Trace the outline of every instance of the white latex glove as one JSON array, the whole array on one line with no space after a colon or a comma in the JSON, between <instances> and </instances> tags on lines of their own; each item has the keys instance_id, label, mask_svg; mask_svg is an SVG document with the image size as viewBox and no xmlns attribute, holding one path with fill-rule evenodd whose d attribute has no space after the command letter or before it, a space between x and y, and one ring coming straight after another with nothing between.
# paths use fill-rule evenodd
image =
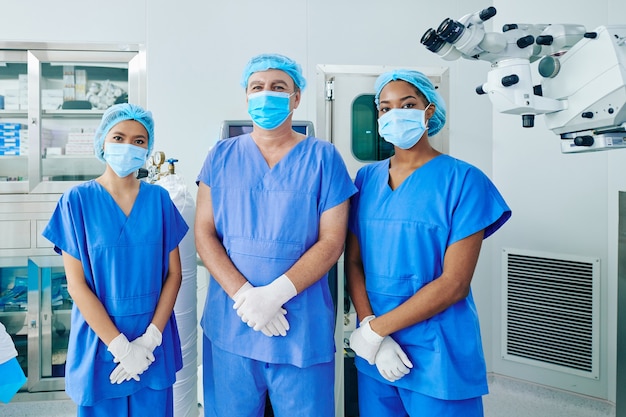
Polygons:
<instances>
[{"instance_id":1,"label":"white latex glove","mask_svg":"<svg viewBox=\"0 0 626 417\"><path fill-rule=\"evenodd\" d=\"M123 333L121 333L111 341L108 347L108 351L112 353L114 357L114 361L121 364L124 370L136 381L140 380L138 375L142 374L154 360L154 355L150 350L138 344L131 344ZM118 378L116 371L118 367L111 373L110 378L111 383L115 383Z\"/></svg>"},{"instance_id":2,"label":"white latex glove","mask_svg":"<svg viewBox=\"0 0 626 417\"><path fill-rule=\"evenodd\" d=\"M350 348L359 356L365 359L371 365L375 365L375 357L384 338L376 333L372 330L369 323L375 316L368 316L362 320L359 327L353 331L350 337Z\"/></svg>"},{"instance_id":3,"label":"white latex glove","mask_svg":"<svg viewBox=\"0 0 626 417\"><path fill-rule=\"evenodd\" d=\"M257 287L253 287L241 292L241 288L233 297L235 303L233 307L244 323L246 323L256 331L261 331L277 314L285 303L297 294L296 288L287 276L283 274L268 285Z\"/></svg>"},{"instance_id":4,"label":"white latex glove","mask_svg":"<svg viewBox=\"0 0 626 417\"><path fill-rule=\"evenodd\" d=\"M409 373L413 365L406 354L402 349L398 343L393 340L390 336L386 336L383 340L377 353L375 359L376 366L380 374L387 380L391 382L397 381Z\"/></svg>"},{"instance_id":5,"label":"white latex glove","mask_svg":"<svg viewBox=\"0 0 626 417\"><path fill-rule=\"evenodd\" d=\"M162 335L158 328L152 322L146 330L143 335L132 341L131 344L137 344L147 349L153 353L157 346L160 346L162 341ZM120 363L113 371L110 376L111 383L115 383L119 384L132 378L135 378ZM120 361L114 360L116 363Z\"/></svg>"},{"instance_id":6,"label":"white latex glove","mask_svg":"<svg viewBox=\"0 0 626 417\"><path fill-rule=\"evenodd\" d=\"M276 336L286 336L287 332L290 327L288 322L285 316L287 312L283 307L280 310L270 322L268 322L266 326L261 329L261 332L265 335L269 337Z\"/></svg>"},{"instance_id":7,"label":"white latex glove","mask_svg":"<svg viewBox=\"0 0 626 417\"><path fill-rule=\"evenodd\" d=\"M280 308L279 312L277 312L273 319L268 322L260 331L265 335L269 337L281 335L281 336L285 336L290 327L288 322L285 316L287 311L283 308ZM248 290L254 288L249 282L246 282L232 297L235 302L237 302L240 296Z\"/></svg>"}]
</instances>

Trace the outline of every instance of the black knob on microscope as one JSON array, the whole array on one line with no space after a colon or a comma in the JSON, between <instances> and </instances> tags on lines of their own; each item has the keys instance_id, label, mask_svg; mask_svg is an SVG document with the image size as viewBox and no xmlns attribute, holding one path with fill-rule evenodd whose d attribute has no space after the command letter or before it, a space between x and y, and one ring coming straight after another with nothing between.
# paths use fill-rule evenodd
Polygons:
<instances>
[{"instance_id":1,"label":"black knob on microscope","mask_svg":"<svg viewBox=\"0 0 626 417\"><path fill-rule=\"evenodd\" d=\"M518 25L516 24L504 24L502 28L502 32L506 32L510 30L518 29Z\"/></svg>"},{"instance_id":2,"label":"black knob on microscope","mask_svg":"<svg viewBox=\"0 0 626 417\"><path fill-rule=\"evenodd\" d=\"M541 35L536 38L536 43L540 45L550 45L552 44L554 40L553 36L549 35Z\"/></svg>"},{"instance_id":3,"label":"black knob on microscope","mask_svg":"<svg viewBox=\"0 0 626 417\"><path fill-rule=\"evenodd\" d=\"M535 39L532 35L528 35L518 39L516 42L517 46L521 49L523 49L535 43Z\"/></svg>"},{"instance_id":4,"label":"black knob on microscope","mask_svg":"<svg viewBox=\"0 0 626 417\"><path fill-rule=\"evenodd\" d=\"M517 84L519 81L519 76L515 74L510 74L512 75L504 76L501 81L501 82L504 87L508 87Z\"/></svg>"},{"instance_id":5,"label":"black knob on microscope","mask_svg":"<svg viewBox=\"0 0 626 417\"><path fill-rule=\"evenodd\" d=\"M482 10L479 14L479 18L483 21L485 21L491 18L496 15L496 8L491 6L487 8Z\"/></svg>"},{"instance_id":6,"label":"black knob on microscope","mask_svg":"<svg viewBox=\"0 0 626 417\"><path fill-rule=\"evenodd\" d=\"M594 116L593 112L584 112L581 114L582 118L586 118L590 119L594 117Z\"/></svg>"},{"instance_id":7,"label":"black knob on microscope","mask_svg":"<svg viewBox=\"0 0 626 417\"><path fill-rule=\"evenodd\" d=\"M534 121L535 115L531 114L524 114L526 115L522 115L522 126L525 128L529 128L534 127Z\"/></svg>"},{"instance_id":8,"label":"black knob on microscope","mask_svg":"<svg viewBox=\"0 0 626 417\"><path fill-rule=\"evenodd\" d=\"M588 135L585 135L581 136L577 136L574 140L574 144L577 146L584 146L588 147L593 145L594 144L594 140L592 136Z\"/></svg>"}]
</instances>

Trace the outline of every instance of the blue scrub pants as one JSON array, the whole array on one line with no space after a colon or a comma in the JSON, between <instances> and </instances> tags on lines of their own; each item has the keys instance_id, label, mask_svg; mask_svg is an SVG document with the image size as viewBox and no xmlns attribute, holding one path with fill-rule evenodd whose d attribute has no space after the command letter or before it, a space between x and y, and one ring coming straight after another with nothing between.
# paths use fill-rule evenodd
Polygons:
<instances>
[{"instance_id":1,"label":"blue scrub pants","mask_svg":"<svg viewBox=\"0 0 626 417\"><path fill-rule=\"evenodd\" d=\"M456 417L460 416L467 417L483 417L483 410L482 397L471 398L464 400L443 400L423 395L418 393L381 382L358 371L358 397L360 417Z\"/></svg>"},{"instance_id":2,"label":"blue scrub pants","mask_svg":"<svg viewBox=\"0 0 626 417\"><path fill-rule=\"evenodd\" d=\"M150 388L144 388L131 395L126 397L107 399L99 402L92 406L78 406L77 417L134 417L139 416L162 417L173 417L173 387L162 390L154 390Z\"/></svg>"},{"instance_id":3,"label":"blue scrub pants","mask_svg":"<svg viewBox=\"0 0 626 417\"><path fill-rule=\"evenodd\" d=\"M269 393L273 411L275 417L334 417L334 361L301 368L286 364L273 364L259 361L226 352L212 345L206 335L203 339L203 380L205 417L263 417L265 408L266 393Z\"/></svg>"}]
</instances>

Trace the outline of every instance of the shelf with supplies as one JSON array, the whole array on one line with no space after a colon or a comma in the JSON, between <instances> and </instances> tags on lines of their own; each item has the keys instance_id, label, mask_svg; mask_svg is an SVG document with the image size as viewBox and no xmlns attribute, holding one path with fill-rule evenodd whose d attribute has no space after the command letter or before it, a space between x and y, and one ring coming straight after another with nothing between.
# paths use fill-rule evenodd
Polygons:
<instances>
[{"instance_id":1,"label":"shelf with supplies","mask_svg":"<svg viewBox=\"0 0 626 417\"><path fill-rule=\"evenodd\" d=\"M62 193L77 182L93 178L103 173L104 167L85 157L94 155L93 146L94 133L106 109L117 103L130 102L145 106L145 52L142 45L86 44L64 44L28 42L0 42L0 86L0 177L0 195L18 193ZM19 156L27 159L7 159L6 156ZM51 158L60 154L69 158Z\"/></svg>"}]
</instances>

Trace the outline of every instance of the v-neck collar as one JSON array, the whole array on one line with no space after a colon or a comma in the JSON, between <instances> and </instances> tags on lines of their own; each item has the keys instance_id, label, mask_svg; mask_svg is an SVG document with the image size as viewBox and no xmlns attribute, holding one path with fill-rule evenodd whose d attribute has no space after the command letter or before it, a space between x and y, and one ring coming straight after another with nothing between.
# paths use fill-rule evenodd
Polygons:
<instances>
[{"instance_id":1,"label":"v-neck collar","mask_svg":"<svg viewBox=\"0 0 626 417\"><path fill-rule=\"evenodd\" d=\"M417 176L419 171L423 172L423 169L427 167L434 161L445 155L443 154L439 154L411 172L394 190L389 184L390 178L390 174L389 172L390 168L391 158L387 158L383 177L386 189L388 192L393 193L402 188L405 183L412 181L413 177Z\"/></svg>"},{"instance_id":2,"label":"v-neck collar","mask_svg":"<svg viewBox=\"0 0 626 417\"><path fill-rule=\"evenodd\" d=\"M139 185L139 189L128 215L124 212L115 199L107 189L101 184L98 181L94 180L92 181L103 191L105 195L107 195L111 202L117 209L122 216L126 219L130 219L133 215L140 199L140 196L145 185L143 181L140 181Z\"/></svg>"},{"instance_id":3,"label":"v-neck collar","mask_svg":"<svg viewBox=\"0 0 626 417\"><path fill-rule=\"evenodd\" d=\"M260 167L262 167L265 173L272 172L276 169L285 164L283 161L290 159L291 155L295 155L297 151L301 144L309 140L310 136L306 137L294 145L277 163L270 167L262 153L259 147L254 140L251 135L252 134L247 134L247 142L248 147L253 148Z\"/></svg>"}]
</instances>

